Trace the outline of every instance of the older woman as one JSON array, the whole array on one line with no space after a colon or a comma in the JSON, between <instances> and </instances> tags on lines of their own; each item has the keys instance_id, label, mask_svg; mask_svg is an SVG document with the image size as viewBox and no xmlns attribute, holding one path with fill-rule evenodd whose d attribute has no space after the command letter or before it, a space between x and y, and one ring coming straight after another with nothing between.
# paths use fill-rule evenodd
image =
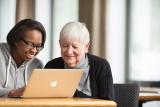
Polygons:
<instances>
[{"instance_id":1,"label":"older woman","mask_svg":"<svg viewBox=\"0 0 160 107\"><path fill-rule=\"evenodd\" d=\"M22 95L26 84L27 84L27 80L29 79L33 69L36 68L42 68L43 66L42 62L38 59L34 57L36 55L43 49L46 37L46 32L43 26L40 22L30 19L24 19L16 24L10 31L7 36L7 43L1 43L0 46L0 97L18 97Z\"/></svg>"},{"instance_id":2,"label":"older woman","mask_svg":"<svg viewBox=\"0 0 160 107\"><path fill-rule=\"evenodd\" d=\"M84 72L78 87L74 95L75 97L96 98L111 100L113 100L113 81L110 66L108 62L106 60L88 53L88 49L90 45L90 38L89 33L85 25L85 24L78 22L70 22L65 25L62 29L60 33L60 37L59 41L61 50L61 55L62 57L57 58L50 61L46 64L45 68L54 68L59 69L63 68L68 69L72 69L76 68L77 69L79 68L84 69Z\"/></svg>"}]
</instances>

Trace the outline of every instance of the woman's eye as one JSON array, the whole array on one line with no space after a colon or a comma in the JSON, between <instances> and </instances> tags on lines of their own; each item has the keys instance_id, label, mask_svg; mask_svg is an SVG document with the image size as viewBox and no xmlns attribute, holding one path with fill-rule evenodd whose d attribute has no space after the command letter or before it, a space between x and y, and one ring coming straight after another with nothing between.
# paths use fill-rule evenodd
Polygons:
<instances>
[{"instance_id":1,"label":"woman's eye","mask_svg":"<svg viewBox=\"0 0 160 107\"><path fill-rule=\"evenodd\" d=\"M64 47L68 47L68 45L61 45Z\"/></svg>"},{"instance_id":2,"label":"woman's eye","mask_svg":"<svg viewBox=\"0 0 160 107\"><path fill-rule=\"evenodd\" d=\"M78 49L80 47L76 46L73 46L74 49Z\"/></svg>"},{"instance_id":3,"label":"woman's eye","mask_svg":"<svg viewBox=\"0 0 160 107\"><path fill-rule=\"evenodd\" d=\"M29 43L26 45L33 46L35 45L33 43Z\"/></svg>"}]
</instances>

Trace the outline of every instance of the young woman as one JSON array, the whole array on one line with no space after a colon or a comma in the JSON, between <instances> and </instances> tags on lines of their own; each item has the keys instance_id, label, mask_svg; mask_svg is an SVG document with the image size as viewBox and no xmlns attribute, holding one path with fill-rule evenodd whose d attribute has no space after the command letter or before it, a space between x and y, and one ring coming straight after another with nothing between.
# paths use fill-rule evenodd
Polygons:
<instances>
[{"instance_id":1,"label":"young woman","mask_svg":"<svg viewBox=\"0 0 160 107\"><path fill-rule=\"evenodd\" d=\"M0 97L18 97L22 95L25 87L27 83L27 81L30 77L33 69L36 68L42 68L43 66L42 62L38 59L34 57L43 49L46 37L46 32L43 26L40 22L30 19L24 19L15 25L8 34L7 37L7 43L1 43L0 46Z\"/></svg>"}]
</instances>

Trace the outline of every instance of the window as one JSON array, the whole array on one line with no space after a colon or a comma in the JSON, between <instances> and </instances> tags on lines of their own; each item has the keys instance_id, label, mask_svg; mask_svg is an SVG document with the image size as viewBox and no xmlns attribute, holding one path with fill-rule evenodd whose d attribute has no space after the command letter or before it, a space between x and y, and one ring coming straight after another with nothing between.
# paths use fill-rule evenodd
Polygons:
<instances>
[{"instance_id":1,"label":"window","mask_svg":"<svg viewBox=\"0 0 160 107\"><path fill-rule=\"evenodd\" d=\"M130 12L129 18L130 16L129 23L129 38L130 36L129 43L129 80L136 81L160 81L160 23L160 1L158 0L130 0L129 6L130 4L130 9L129 14Z\"/></svg>"},{"instance_id":2,"label":"window","mask_svg":"<svg viewBox=\"0 0 160 107\"><path fill-rule=\"evenodd\" d=\"M6 42L6 37L11 28L15 25L15 21L16 9L16 0L0 0L0 42Z\"/></svg>"},{"instance_id":3,"label":"window","mask_svg":"<svg viewBox=\"0 0 160 107\"><path fill-rule=\"evenodd\" d=\"M53 41L52 44L53 48L52 46L52 50L54 50L53 54L52 55L53 58L61 56L60 52L59 41L59 37L60 31L65 24L71 21L78 21L78 0L54 0L53 7L53 19L52 19L53 21L52 26L53 24L52 37Z\"/></svg>"}]
</instances>

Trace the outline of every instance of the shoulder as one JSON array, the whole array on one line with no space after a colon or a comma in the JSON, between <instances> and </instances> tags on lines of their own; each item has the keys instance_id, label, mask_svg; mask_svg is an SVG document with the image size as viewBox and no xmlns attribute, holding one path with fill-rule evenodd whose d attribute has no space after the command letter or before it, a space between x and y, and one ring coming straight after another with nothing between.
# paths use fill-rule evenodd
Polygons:
<instances>
[{"instance_id":1,"label":"shoulder","mask_svg":"<svg viewBox=\"0 0 160 107\"><path fill-rule=\"evenodd\" d=\"M91 54L87 54L89 61L91 64L95 64L101 66L109 66L109 64L107 60L98 56L93 55Z\"/></svg>"},{"instance_id":2,"label":"shoulder","mask_svg":"<svg viewBox=\"0 0 160 107\"><path fill-rule=\"evenodd\" d=\"M64 62L62 58L63 57L60 57L56 58L48 62L45 66L45 68L63 68L64 66Z\"/></svg>"},{"instance_id":3,"label":"shoulder","mask_svg":"<svg viewBox=\"0 0 160 107\"><path fill-rule=\"evenodd\" d=\"M48 62L47 64L53 64L62 63L63 61L62 57L58 57L58 58L53 59Z\"/></svg>"},{"instance_id":4,"label":"shoulder","mask_svg":"<svg viewBox=\"0 0 160 107\"><path fill-rule=\"evenodd\" d=\"M107 60L97 56L89 54L87 54L89 61L91 69L91 71L95 72L98 77L99 74L104 75L110 75L111 73L111 69L110 65Z\"/></svg>"},{"instance_id":5,"label":"shoulder","mask_svg":"<svg viewBox=\"0 0 160 107\"><path fill-rule=\"evenodd\" d=\"M95 73L95 78L98 78L96 79L101 80L103 76L104 77L106 78L107 75L107 77L111 82L112 80L112 74L110 65L107 60L100 57L94 55L88 54L88 57L90 65L90 69L91 73Z\"/></svg>"},{"instance_id":6,"label":"shoulder","mask_svg":"<svg viewBox=\"0 0 160 107\"><path fill-rule=\"evenodd\" d=\"M30 67L31 66L38 68L43 68L43 64L41 60L35 57L35 58L32 59L30 63Z\"/></svg>"},{"instance_id":7,"label":"shoulder","mask_svg":"<svg viewBox=\"0 0 160 107\"><path fill-rule=\"evenodd\" d=\"M6 43L0 43L0 48L1 52L9 52L10 50L9 45Z\"/></svg>"},{"instance_id":8,"label":"shoulder","mask_svg":"<svg viewBox=\"0 0 160 107\"><path fill-rule=\"evenodd\" d=\"M0 59L4 59L2 60L7 59L8 59L8 58L10 55L10 49L8 44L6 43L0 43Z\"/></svg>"}]
</instances>

